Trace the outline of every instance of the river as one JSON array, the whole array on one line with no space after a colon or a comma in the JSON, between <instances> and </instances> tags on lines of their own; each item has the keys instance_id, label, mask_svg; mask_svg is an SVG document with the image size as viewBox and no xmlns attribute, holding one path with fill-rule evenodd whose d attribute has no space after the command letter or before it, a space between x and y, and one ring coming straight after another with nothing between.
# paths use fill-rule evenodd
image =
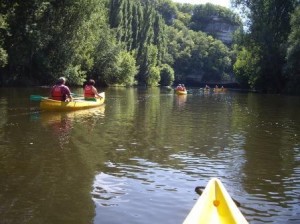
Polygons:
<instances>
[{"instance_id":1,"label":"river","mask_svg":"<svg viewBox=\"0 0 300 224\"><path fill-rule=\"evenodd\" d=\"M233 198L241 203L240 210L250 223L300 223L300 96L267 95L229 91L222 93L204 93L197 89L189 89L189 94L185 96L178 96L168 89L154 88L106 88L106 103L102 107L74 112L50 112L40 111L38 102L29 101L30 94L47 95L49 88L0 88L0 224L26 223L35 224L69 224L118 224L122 223L135 224L181 224L199 196L194 192L195 186L205 186L211 177L218 177ZM75 93L82 94L82 89L72 89Z\"/></svg>"}]
</instances>

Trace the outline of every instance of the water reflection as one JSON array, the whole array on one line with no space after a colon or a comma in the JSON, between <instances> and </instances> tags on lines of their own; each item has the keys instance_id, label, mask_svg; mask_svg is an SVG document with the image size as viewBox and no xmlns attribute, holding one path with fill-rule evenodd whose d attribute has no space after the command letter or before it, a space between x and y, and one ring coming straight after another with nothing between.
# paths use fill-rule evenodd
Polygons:
<instances>
[{"instance_id":1,"label":"water reflection","mask_svg":"<svg viewBox=\"0 0 300 224\"><path fill-rule=\"evenodd\" d=\"M120 104L120 112L124 109L133 113L119 115L110 120L116 129L108 128L109 132L110 150L107 154L106 167L102 169L107 176L103 182L96 176L93 187L98 186L100 196L106 183L122 182L122 190L117 200L114 196L114 191L104 193L113 196L103 202L101 196L95 199L97 205L95 223L99 223L100 217L105 217L105 212L113 212L107 208L103 209L98 206L104 203L120 207L122 211L129 211L124 213L114 210L117 214L134 223L138 215L130 207L133 203L136 209L140 207L147 208L151 206L156 216L163 217L162 211L154 208L145 201L146 190L154 192L160 196L161 201L169 200L180 201L176 195L181 193L181 184L186 184L183 191L189 189L191 193L185 195L187 200L182 203L176 212L185 211L185 214L181 213L181 217L185 217L188 209L193 205L193 190L195 186L200 185L204 186L209 178L215 176L219 177L234 197L243 204L241 209L251 223L273 222L278 223L290 216L296 219L292 211L299 211L299 207L295 206L293 201L298 198L293 190L287 188L299 180L299 174L293 170L293 158L298 156L287 153L299 140L297 133L299 133L298 116L277 116L272 105L254 105L257 101L254 95L241 95L237 97L230 93L200 95L195 92L182 101L172 94L165 94L158 97L149 90L140 92L137 100L128 99L128 105ZM133 202L135 197L132 192L138 192L141 202ZM296 173L294 179L289 178L283 179L289 172ZM143 217L150 222L148 211L142 211ZM170 218L163 223L179 222ZM286 167L281 166L282 157L285 161ZM284 124L279 121L280 117L288 122ZM175 188L169 187L173 179ZM276 147L281 153L278 158ZM168 195L169 190L177 193ZM166 179L166 184L159 183ZM185 108L183 115L181 108Z\"/></svg>"},{"instance_id":2,"label":"water reflection","mask_svg":"<svg viewBox=\"0 0 300 224\"><path fill-rule=\"evenodd\" d=\"M94 130L96 124L99 119L104 117L105 105L95 108L75 111L69 112L41 112L40 115L41 122L43 126L51 130L54 139L57 139L61 148L64 148L65 145L69 144L70 135L73 128L73 123L78 122L82 123L84 129L85 125L89 133Z\"/></svg>"},{"instance_id":3,"label":"water reflection","mask_svg":"<svg viewBox=\"0 0 300 224\"><path fill-rule=\"evenodd\" d=\"M70 131L71 133L72 125L72 121L68 115L64 113L43 113L41 116L41 121L43 125L50 129L53 134L53 138L58 140L60 147L60 148L64 148L64 145L69 143Z\"/></svg>"},{"instance_id":4,"label":"water reflection","mask_svg":"<svg viewBox=\"0 0 300 224\"><path fill-rule=\"evenodd\" d=\"M126 163L113 163L107 164L107 173L102 172L96 175L94 180L92 193L96 206L96 215L94 219L94 223L121 223L125 221L127 223L180 223L184 220L179 220L175 217L170 215L170 209L184 216L187 212L189 208L181 208L184 201L180 194L187 193L186 189L188 189L189 183L177 184L187 179L187 175L168 166L161 166L161 165L142 158L135 157L130 160L131 166ZM189 194L193 195L192 188ZM161 200L164 198L169 198L169 200ZM112 217L113 210L113 219Z\"/></svg>"},{"instance_id":5,"label":"water reflection","mask_svg":"<svg viewBox=\"0 0 300 224\"><path fill-rule=\"evenodd\" d=\"M178 106L180 107L184 107L187 100L187 95L176 95L176 101Z\"/></svg>"},{"instance_id":6,"label":"water reflection","mask_svg":"<svg viewBox=\"0 0 300 224\"><path fill-rule=\"evenodd\" d=\"M204 94L195 89L182 101L172 91L156 88L110 88L107 92L105 111L101 108L65 113L54 113L40 112L38 105L28 101L28 96L33 92L44 96L43 91L9 90L0 100L0 155L0 218L6 223L119 223L181 223L199 196L194 191L195 186L205 186L210 177L216 176L220 178L231 195L242 204L241 210L250 223L299 223L300 157L300 102L299 98L253 94L243 94L228 92L224 94Z\"/></svg>"},{"instance_id":7,"label":"water reflection","mask_svg":"<svg viewBox=\"0 0 300 224\"><path fill-rule=\"evenodd\" d=\"M125 188L126 182L124 179L110 175L102 173L101 173L96 176L94 181L92 194L93 198L94 201L98 204L102 206L119 206L120 204L124 202L128 202L128 200L122 200L122 195L126 194Z\"/></svg>"},{"instance_id":8,"label":"water reflection","mask_svg":"<svg viewBox=\"0 0 300 224\"><path fill-rule=\"evenodd\" d=\"M3 127L7 122L7 111L6 109L7 105L7 101L4 97L0 97L0 113L2 116L2 118L0 120L0 127ZM3 139L4 133L2 130L0 133L0 146L1 144L1 140Z\"/></svg>"}]
</instances>

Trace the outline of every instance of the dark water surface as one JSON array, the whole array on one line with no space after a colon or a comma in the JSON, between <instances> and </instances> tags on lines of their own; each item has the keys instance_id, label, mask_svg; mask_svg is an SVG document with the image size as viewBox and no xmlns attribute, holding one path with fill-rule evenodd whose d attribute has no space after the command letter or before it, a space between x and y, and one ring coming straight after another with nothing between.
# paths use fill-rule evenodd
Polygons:
<instances>
[{"instance_id":1,"label":"dark water surface","mask_svg":"<svg viewBox=\"0 0 300 224\"><path fill-rule=\"evenodd\" d=\"M232 197L241 203L241 211L250 223L300 223L300 97L229 92L222 94L204 94L193 88L187 96L177 96L165 89L154 88L150 89L114 88L106 89L106 104L98 108L66 113L40 112L38 103L29 101L30 94L46 95L49 90L45 88L33 89L0 89L0 224L28 223L33 224L58 224L62 223L83 224L89 223L114 224L126 223L131 224L181 224L198 197L194 190L195 186L205 186L211 177L219 177ZM82 93L81 89L74 89L74 93Z\"/></svg>"}]
</instances>

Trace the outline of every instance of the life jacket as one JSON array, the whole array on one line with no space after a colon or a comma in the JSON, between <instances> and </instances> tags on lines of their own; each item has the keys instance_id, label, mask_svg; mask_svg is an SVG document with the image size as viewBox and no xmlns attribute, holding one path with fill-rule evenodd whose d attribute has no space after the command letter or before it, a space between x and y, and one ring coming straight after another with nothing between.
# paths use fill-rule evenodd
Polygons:
<instances>
[{"instance_id":1,"label":"life jacket","mask_svg":"<svg viewBox=\"0 0 300 224\"><path fill-rule=\"evenodd\" d=\"M91 85L86 85L84 88L84 97L87 98L95 98L95 94L93 92L93 86Z\"/></svg>"},{"instance_id":2,"label":"life jacket","mask_svg":"<svg viewBox=\"0 0 300 224\"><path fill-rule=\"evenodd\" d=\"M51 93L51 97L53 100L64 101L65 101L65 95L63 93L62 87L63 88L61 85L56 85L52 87Z\"/></svg>"},{"instance_id":3,"label":"life jacket","mask_svg":"<svg viewBox=\"0 0 300 224\"><path fill-rule=\"evenodd\" d=\"M176 89L178 91L184 91L184 88L181 86L177 86Z\"/></svg>"}]
</instances>

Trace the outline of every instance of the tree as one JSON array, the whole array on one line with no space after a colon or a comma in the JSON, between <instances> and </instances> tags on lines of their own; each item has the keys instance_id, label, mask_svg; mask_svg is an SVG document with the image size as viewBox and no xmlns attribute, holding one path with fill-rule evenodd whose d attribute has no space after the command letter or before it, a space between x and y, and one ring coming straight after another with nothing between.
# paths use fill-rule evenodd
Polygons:
<instances>
[{"instance_id":1,"label":"tree","mask_svg":"<svg viewBox=\"0 0 300 224\"><path fill-rule=\"evenodd\" d=\"M177 16L178 10L175 4L175 3L170 0L159 0L158 3L157 7L156 7L158 11L162 16L167 25L172 25L173 21Z\"/></svg>"},{"instance_id":2,"label":"tree","mask_svg":"<svg viewBox=\"0 0 300 224\"><path fill-rule=\"evenodd\" d=\"M124 50L136 52L136 60L139 70L136 77L139 84L143 85L147 85L148 82L152 84L158 81L149 82L149 73L152 68L160 65L167 54L166 49L165 26L163 19L156 10L156 2L149 0L142 1L126 0L112 0L110 6L110 25L116 32L116 36L119 44L125 46Z\"/></svg>"},{"instance_id":3,"label":"tree","mask_svg":"<svg viewBox=\"0 0 300 224\"><path fill-rule=\"evenodd\" d=\"M157 86L160 80L160 69L157 67L153 66L149 68L149 72L147 73L146 82L147 86Z\"/></svg>"},{"instance_id":4,"label":"tree","mask_svg":"<svg viewBox=\"0 0 300 224\"><path fill-rule=\"evenodd\" d=\"M136 62L134 58L130 53L125 51L121 51L116 58L116 63L114 63L114 67L112 67L112 70L110 74L106 76L106 82L109 84L115 84L128 86L132 86L135 82L135 76L137 73L137 69Z\"/></svg>"},{"instance_id":5,"label":"tree","mask_svg":"<svg viewBox=\"0 0 300 224\"><path fill-rule=\"evenodd\" d=\"M174 80L174 71L172 67L167 64L162 64L160 68L160 85L165 86L171 86L173 84Z\"/></svg>"},{"instance_id":6,"label":"tree","mask_svg":"<svg viewBox=\"0 0 300 224\"><path fill-rule=\"evenodd\" d=\"M292 15L291 20L291 31L289 35L288 41L287 56L287 64L285 69L285 73L287 77L288 81L285 91L289 93L298 94L300 94L300 40L300 6L298 6Z\"/></svg>"},{"instance_id":7,"label":"tree","mask_svg":"<svg viewBox=\"0 0 300 224\"><path fill-rule=\"evenodd\" d=\"M195 32L182 27L182 23L178 26L175 19L174 24L175 26L180 28L171 28L167 29L168 33L168 48L174 62L173 64L175 73L175 80L181 82L189 81L192 77L200 81L220 81L231 72L231 54L228 48L220 41L202 32Z\"/></svg>"},{"instance_id":8,"label":"tree","mask_svg":"<svg viewBox=\"0 0 300 224\"><path fill-rule=\"evenodd\" d=\"M245 39L246 40L243 44L247 49L249 51L256 51L250 54L255 55L259 53L258 57L254 57L258 60L256 65L260 68L255 71L259 73L251 74L253 77L251 82L255 88L264 92L281 92L284 88L287 81L283 72L283 68L286 62L286 45L288 36L290 32L290 15L294 8L297 0L289 0L285 1L277 0L260 0L256 1L238 0L234 0L235 5L245 9L243 12L248 14L249 23L248 24L248 32ZM260 49L258 53L256 48L250 48L253 44Z\"/></svg>"},{"instance_id":9,"label":"tree","mask_svg":"<svg viewBox=\"0 0 300 224\"><path fill-rule=\"evenodd\" d=\"M5 0L1 3L0 32L0 66L4 66L1 70L2 80L13 83L28 84L50 84L60 76L66 75L70 84L80 85L85 78L92 78L102 85L112 84L125 85L131 85L136 83L143 85L171 84L174 80L183 81L193 77L199 80L223 80L231 71L231 52L223 43L204 33L192 31L187 27L191 22L191 18L195 19L195 6L188 4L178 4L168 0L145 0L141 1L131 0L66 0L62 1L44 0L30 0L26 1L12 0ZM229 12L222 9L216 11L223 18L234 19ZM217 7L213 7L213 14Z\"/></svg>"},{"instance_id":10,"label":"tree","mask_svg":"<svg viewBox=\"0 0 300 224\"><path fill-rule=\"evenodd\" d=\"M98 44L103 29L105 29L106 19L104 0L68 0L64 1L36 0L21 1L15 0L11 0L8 6L12 12L8 20L11 35L6 38L6 43L8 47L8 53L9 57L8 66L11 79L39 81L40 84L47 84L62 75L66 75L71 84L80 84L85 78L87 73L91 71L94 63L93 53Z\"/></svg>"},{"instance_id":11,"label":"tree","mask_svg":"<svg viewBox=\"0 0 300 224\"><path fill-rule=\"evenodd\" d=\"M233 70L236 75L236 77L239 82L241 86L241 87L246 88L250 87L250 88L254 89L256 85L259 81L260 68L259 64L260 50L258 46L253 46L248 48L251 48L249 49L245 47L241 47L240 49L235 49L236 51L237 59L234 65Z\"/></svg>"},{"instance_id":12,"label":"tree","mask_svg":"<svg viewBox=\"0 0 300 224\"><path fill-rule=\"evenodd\" d=\"M5 66L7 64L8 54L7 56L7 51L5 50L4 41L7 35L8 31L8 25L6 21L6 15L4 14L5 8L4 2L3 4L1 1L0 6L1 13L0 16L0 68Z\"/></svg>"}]
</instances>

